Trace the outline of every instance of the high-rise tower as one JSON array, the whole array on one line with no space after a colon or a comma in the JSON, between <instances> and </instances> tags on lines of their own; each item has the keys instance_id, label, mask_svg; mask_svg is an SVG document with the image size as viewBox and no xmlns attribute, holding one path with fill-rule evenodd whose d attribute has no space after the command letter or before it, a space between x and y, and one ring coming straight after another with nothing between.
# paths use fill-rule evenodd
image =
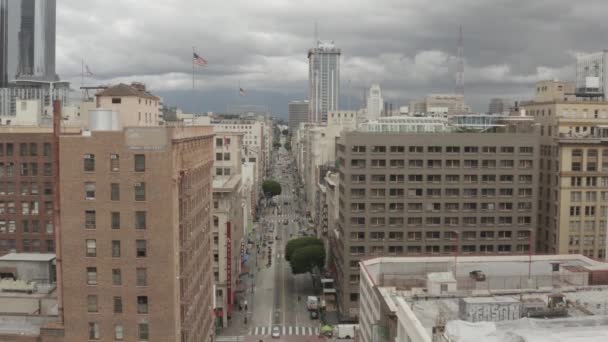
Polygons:
<instances>
[{"instance_id":1,"label":"high-rise tower","mask_svg":"<svg viewBox=\"0 0 608 342\"><path fill-rule=\"evenodd\" d=\"M340 81L340 49L336 48L333 41L316 41L316 47L309 49L308 53L309 65L309 122L322 123L327 122L327 112L339 109Z\"/></svg>"},{"instance_id":2,"label":"high-rise tower","mask_svg":"<svg viewBox=\"0 0 608 342\"><path fill-rule=\"evenodd\" d=\"M19 65L17 78L22 79L30 79L42 81L56 81L57 77L55 73L55 32L56 0L21 0L21 9L18 38L19 42Z\"/></svg>"},{"instance_id":3,"label":"high-rise tower","mask_svg":"<svg viewBox=\"0 0 608 342\"><path fill-rule=\"evenodd\" d=\"M459 34L457 52L457 61L456 84L456 88L455 92L459 95L464 95L464 57L463 40L462 25L459 29Z\"/></svg>"}]
</instances>

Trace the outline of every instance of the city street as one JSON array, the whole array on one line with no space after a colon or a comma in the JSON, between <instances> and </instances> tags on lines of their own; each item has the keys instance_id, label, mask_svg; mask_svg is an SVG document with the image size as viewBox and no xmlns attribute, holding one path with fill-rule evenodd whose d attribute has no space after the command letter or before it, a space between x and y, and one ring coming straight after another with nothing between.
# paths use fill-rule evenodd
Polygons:
<instances>
[{"instance_id":1,"label":"city street","mask_svg":"<svg viewBox=\"0 0 608 342\"><path fill-rule=\"evenodd\" d=\"M251 251L250 272L253 276L250 280L247 296L247 323L245 323L245 312L236 312L228 328L220 331L217 341L261 341L270 340L273 328L280 330L280 341L318 341L320 323L319 319L311 319L306 306L306 296L315 295L310 274L292 275L289 263L284 260L284 248L288 240L300 236L304 231L299 228L306 226L303 214L304 201L295 196L294 169L287 169L292 160L286 150L282 146L278 157L271 170L272 178L280 182L283 193L273 199L274 205L268 204L263 210L253 237L255 244ZM272 261L269 266L269 253Z\"/></svg>"}]
</instances>

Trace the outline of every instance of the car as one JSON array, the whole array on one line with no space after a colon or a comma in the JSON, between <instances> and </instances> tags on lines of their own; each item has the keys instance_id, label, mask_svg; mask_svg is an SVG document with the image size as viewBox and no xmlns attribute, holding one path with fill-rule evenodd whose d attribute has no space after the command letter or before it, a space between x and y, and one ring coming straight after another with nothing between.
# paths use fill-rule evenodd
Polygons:
<instances>
[{"instance_id":1,"label":"car","mask_svg":"<svg viewBox=\"0 0 608 342\"><path fill-rule=\"evenodd\" d=\"M279 326L274 326L272 329L271 333L271 337L274 338L280 338L281 335L280 328Z\"/></svg>"},{"instance_id":2,"label":"car","mask_svg":"<svg viewBox=\"0 0 608 342\"><path fill-rule=\"evenodd\" d=\"M288 220L286 218L283 222L284 225L287 225L288 224Z\"/></svg>"},{"instance_id":3,"label":"car","mask_svg":"<svg viewBox=\"0 0 608 342\"><path fill-rule=\"evenodd\" d=\"M310 311L310 319L318 319L318 312L316 311Z\"/></svg>"}]
</instances>

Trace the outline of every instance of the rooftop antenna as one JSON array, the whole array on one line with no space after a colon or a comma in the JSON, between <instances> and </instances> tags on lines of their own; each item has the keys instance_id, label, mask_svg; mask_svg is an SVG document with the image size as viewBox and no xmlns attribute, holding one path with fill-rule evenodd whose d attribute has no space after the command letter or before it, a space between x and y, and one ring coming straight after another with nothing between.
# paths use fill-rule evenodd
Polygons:
<instances>
[{"instance_id":1,"label":"rooftop antenna","mask_svg":"<svg viewBox=\"0 0 608 342\"><path fill-rule=\"evenodd\" d=\"M319 21L315 20L314 31L314 47L318 47L319 43L318 26L318 22Z\"/></svg>"},{"instance_id":2,"label":"rooftop antenna","mask_svg":"<svg viewBox=\"0 0 608 342\"><path fill-rule=\"evenodd\" d=\"M463 43L463 39L462 24L459 28L459 34L457 52L457 60L456 83L456 94L464 96L464 58Z\"/></svg>"}]
</instances>

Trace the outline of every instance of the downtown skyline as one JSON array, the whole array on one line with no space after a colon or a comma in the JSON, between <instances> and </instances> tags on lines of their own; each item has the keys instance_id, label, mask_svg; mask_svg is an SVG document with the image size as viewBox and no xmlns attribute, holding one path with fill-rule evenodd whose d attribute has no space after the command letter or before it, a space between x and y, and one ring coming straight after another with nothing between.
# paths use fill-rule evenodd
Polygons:
<instances>
[{"instance_id":1,"label":"downtown skyline","mask_svg":"<svg viewBox=\"0 0 608 342\"><path fill-rule=\"evenodd\" d=\"M205 110L223 111L229 103L237 101L239 81L248 94L241 102L270 105L273 113L286 116L288 100L306 100L308 65L306 52L314 44L314 20L318 21L320 40L332 40L342 49L341 70L341 105L355 107L359 105L363 88L379 82L387 99L397 105L429 93L452 93L455 86L455 60L459 25L463 24L465 67L465 95L475 111L485 111L491 97L503 97L515 100L526 97L536 79L573 79L576 53L602 50L601 40L591 38L603 34L607 25L599 14L604 12L608 5L598 1L587 1L584 6L561 0L544 7L519 1L488 2L468 0L428 6L421 1L350 2L328 7L322 2L312 2L303 7L294 3L263 2L255 5L240 0L216 5L210 13L205 5L194 1L160 2L141 9L136 1L124 3L118 14L100 1L82 3L74 0L65 0L58 3L57 69L61 77L79 86L82 58L96 75L84 81L89 84L110 83L136 79L146 83L169 103ZM210 63L206 68L197 70L196 100L192 99L190 58L192 46Z\"/></svg>"}]
</instances>

